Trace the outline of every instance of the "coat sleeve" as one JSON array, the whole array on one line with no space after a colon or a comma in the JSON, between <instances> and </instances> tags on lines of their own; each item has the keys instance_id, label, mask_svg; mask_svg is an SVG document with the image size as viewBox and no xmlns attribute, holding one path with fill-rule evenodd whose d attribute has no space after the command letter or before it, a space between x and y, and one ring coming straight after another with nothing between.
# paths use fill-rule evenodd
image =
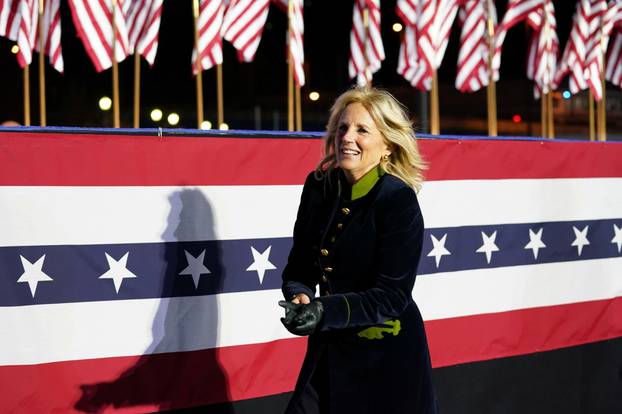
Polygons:
<instances>
[{"instance_id":1,"label":"coat sleeve","mask_svg":"<svg viewBox=\"0 0 622 414\"><path fill-rule=\"evenodd\" d=\"M317 283L316 277L312 271L314 256L311 250L307 244L304 235L304 227L308 222L312 213L313 187L317 187L317 181L312 171L307 178L304 185L299 206L293 234L293 244L289 255L287 264L284 269L282 275L283 282L282 289L283 294L286 300L290 300L295 294L304 293L312 300L315 296L315 287Z\"/></svg>"},{"instance_id":2,"label":"coat sleeve","mask_svg":"<svg viewBox=\"0 0 622 414\"><path fill-rule=\"evenodd\" d=\"M377 248L374 262L375 284L367 290L326 296L316 299L322 302L324 309L324 315L320 326L321 330L339 329L349 327L374 325L400 316L410 302L423 241L423 220L415 193L410 187L401 187L378 207L376 220Z\"/></svg>"}]
</instances>

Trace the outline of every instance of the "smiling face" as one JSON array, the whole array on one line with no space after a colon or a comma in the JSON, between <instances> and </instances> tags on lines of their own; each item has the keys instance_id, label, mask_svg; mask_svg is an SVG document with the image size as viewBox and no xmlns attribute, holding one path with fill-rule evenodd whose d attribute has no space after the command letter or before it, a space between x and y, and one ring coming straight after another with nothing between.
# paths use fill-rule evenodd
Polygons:
<instances>
[{"instance_id":1,"label":"smiling face","mask_svg":"<svg viewBox=\"0 0 622 414\"><path fill-rule=\"evenodd\" d=\"M375 123L367 110L359 103L352 103L345 108L339 120L334 144L337 163L344 172L349 182L354 183L379 164L383 156L391 153Z\"/></svg>"}]
</instances>

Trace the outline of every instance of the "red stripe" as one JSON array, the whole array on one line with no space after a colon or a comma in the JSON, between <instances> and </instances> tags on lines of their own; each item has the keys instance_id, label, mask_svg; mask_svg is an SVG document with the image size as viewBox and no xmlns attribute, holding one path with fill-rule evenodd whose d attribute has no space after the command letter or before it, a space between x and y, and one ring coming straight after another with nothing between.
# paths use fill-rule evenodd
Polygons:
<instances>
[{"instance_id":1,"label":"red stripe","mask_svg":"<svg viewBox=\"0 0 622 414\"><path fill-rule=\"evenodd\" d=\"M206 137L201 138L109 135L76 135L0 132L0 185L147 185L277 185L302 184L308 172L314 168L321 156L322 142L318 139L262 138ZM618 143L545 141L420 139L419 144L424 157L431 165L425 174L428 180L613 177L622 177L622 146Z\"/></svg>"},{"instance_id":2,"label":"red stripe","mask_svg":"<svg viewBox=\"0 0 622 414\"><path fill-rule=\"evenodd\" d=\"M0 401L0 412L75 412L76 406L83 410L110 409L115 408L130 413L172 409L245 399L292 391L305 349L305 339L288 339L261 344L237 346L190 352L72 361L35 365L0 367L0 381L3 385L3 397ZM426 322L426 329L430 346L433 368L545 351L615 338L622 336L622 296L614 299L570 304L440 320Z\"/></svg>"},{"instance_id":3,"label":"red stripe","mask_svg":"<svg viewBox=\"0 0 622 414\"><path fill-rule=\"evenodd\" d=\"M289 339L260 344L238 346L190 352L71 361L27 366L0 366L0 382L3 386L0 402L0 412L39 413L64 413L107 412L140 413L183 408L258 397L292 391L306 347L306 339Z\"/></svg>"},{"instance_id":4,"label":"red stripe","mask_svg":"<svg viewBox=\"0 0 622 414\"><path fill-rule=\"evenodd\" d=\"M622 296L613 299L520 310L430 321L425 322L433 367L439 367L519 355L551 350L614 338L622 337Z\"/></svg>"}]
</instances>

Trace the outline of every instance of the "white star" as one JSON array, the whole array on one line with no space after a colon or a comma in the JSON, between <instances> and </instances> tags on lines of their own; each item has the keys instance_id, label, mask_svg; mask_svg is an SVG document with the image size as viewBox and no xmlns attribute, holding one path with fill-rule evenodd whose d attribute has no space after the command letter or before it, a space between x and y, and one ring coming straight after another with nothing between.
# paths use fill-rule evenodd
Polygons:
<instances>
[{"instance_id":1,"label":"white star","mask_svg":"<svg viewBox=\"0 0 622 414\"><path fill-rule=\"evenodd\" d=\"M579 231L575 226L573 226L573 230L575 234L575 239L571 245L572 246L576 246L578 250L578 256L580 256L582 252L583 247L586 245L590 245L590 243L588 239L587 238L587 233L590 225L586 225L583 230Z\"/></svg>"},{"instance_id":2,"label":"white star","mask_svg":"<svg viewBox=\"0 0 622 414\"><path fill-rule=\"evenodd\" d=\"M45 255L41 256L34 264L30 263L27 259L20 255L20 257L24 271L24 272L19 278L16 282L26 282L28 283L33 299L35 295L38 282L47 281L52 281L53 279L43 272L42 269L43 263L45 259Z\"/></svg>"},{"instance_id":3,"label":"white star","mask_svg":"<svg viewBox=\"0 0 622 414\"><path fill-rule=\"evenodd\" d=\"M271 245L261 254L251 246L252 253L254 262L245 270L248 271L256 271L258 275L260 284L262 284L266 269L267 270L277 269L269 260L270 250L271 252Z\"/></svg>"},{"instance_id":4,"label":"white star","mask_svg":"<svg viewBox=\"0 0 622 414\"><path fill-rule=\"evenodd\" d=\"M611 239L611 243L616 243L618 248L618 253L620 253L622 249L622 227L618 228L617 225L613 224L614 228L614 236L612 240Z\"/></svg>"},{"instance_id":5,"label":"white star","mask_svg":"<svg viewBox=\"0 0 622 414\"><path fill-rule=\"evenodd\" d=\"M491 259L492 255L492 252L496 252L500 249L496 246L495 242L497 231L495 230L491 236L486 235L483 231L481 232L483 244L475 251L477 252L486 254L487 263L490 264Z\"/></svg>"},{"instance_id":6,"label":"white star","mask_svg":"<svg viewBox=\"0 0 622 414\"><path fill-rule=\"evenodd\" d=\"M188 265L185 269L180 272L179 275L191 275L194 281L195 289L199 287L198 286L201 274L210 274L211 272L204 264L205 249L203 250L197 258L193 257L188 251L184 250Z\"/></svg>"},{"instance_id":7,"label":"white star","mask_svg":"<svg viewBox=\"0 0 622 414\"><path fill-rule=\"evenodd\" d=\"M546 246L541 239L543 231L543 227L536 233L533 232L532 229L529 229L529 233L530 241L523 249L532 249L534 256L537 261L538 252L540 248L546 248Z\"/></svg>"},{"instance_id":8,"label":"white star","mask_svg":"<svg viewBox=\"0 0 622 414\"><path fill-rule=\"evenodd\" d=\"M136 278L137 276L133 273L127 269L127 263L129 252L127 252L121 259L117 261L109 255L105 253L107 261L110 269L100 276L99 275L99 279L112 279L113 281L117 295L122 283L123 279L128 278Z\"/></svg>"},{"instance_id":9,"label":"white star","mask_svg":"<svg viewBox=\"0 0 622 414\"><path fill-rule=\"evenodd\" d=\"M433 245L433 249L427 254L427 257L435 256L436 266L438 269L442 256L447 255L451 255L451 252L445 248L445 244L447 236L446 232L440 240L436 239L433 234L431 237Z\"/></svg>"}]
</instances>

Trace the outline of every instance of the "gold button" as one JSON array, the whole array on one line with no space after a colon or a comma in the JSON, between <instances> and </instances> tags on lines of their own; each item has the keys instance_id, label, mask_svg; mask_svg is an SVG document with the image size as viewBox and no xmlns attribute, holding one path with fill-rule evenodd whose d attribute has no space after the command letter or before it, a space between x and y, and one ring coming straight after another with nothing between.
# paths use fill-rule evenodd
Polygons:
<instances>
[{"instance_id":1,"label":"gold button","mask_svg":"<svg viewBox=\"0 0 622 414\"><path fill-rule=\"evenodd\" d=\"M320 255L327 256L329 255L329 251L326 249L321 249L320 253L322 254Z\"/></svg>"},{"instance_id":2,"label":"gold button","mask_svg":"<svg viewBox=\"0 0 622 414\"><path fill-rule=\"evenodd\" d=\"M337 229L341 229L343 228L343 224L341 223L339 223L336 225Z\"/></svg>"},{"instance_id":3,"label":"gold button","mask_svg":"<svg viewBox=\"0 0 622 414\"><path fill-rule=\"evenodd\" d=\"M322 276L321 278L324 283L326 283L328 281L328 277L327 279L326 275L322 275Z\"/></svg>"},{"instance_id":4,"label":"gold button","mask_svg":"<svg viewBox=\"0 0 622 414\"><path fill-rule=\"evenodd\" d=\"M331 267L326 267L325 266L324 271L329 273L333 271L333 268Z\"/></svg>"},{"instance_id":5,"label":"gold button","mask_svg":"<svg viewBox=\"0 0 622 414\"><path fill-rule=\"evenodd\" d=\"M349 215L350 213L350 209L345 207L343 208L341 209L343 210L341 210L344 215Z\"/></svg>"}]
</instances>

